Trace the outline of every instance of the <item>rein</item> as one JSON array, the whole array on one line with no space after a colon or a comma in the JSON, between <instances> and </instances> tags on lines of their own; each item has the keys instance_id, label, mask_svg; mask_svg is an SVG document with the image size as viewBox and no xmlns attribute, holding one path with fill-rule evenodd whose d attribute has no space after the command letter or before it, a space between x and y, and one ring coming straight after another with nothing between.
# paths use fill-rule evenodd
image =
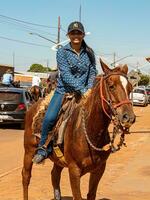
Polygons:
<instances>
[{"instance_id":1,"label":"rein","mask_svg":"<svg viewBox=\"0 0 150 200\"><path fill-rule=\"evenodd\" d=\"M105 145L101 148L96 147L90 140L88 135L87 132L85 124L85 111L82 105L81 110L82 122L82 126L86 139L88 143L94 150L99 151L106 151L111 150L111 153L114 153L121 149L122 144L123 145L126 146L125 139L125 131L122 126L121 128L120 125L118 125L114 126L113 130L113 134L111 138L110 136L110 143ZM121 133L120 138L120 140L118 144L117 143L117 147L115 147L114 143L116 135L118 134Z\"/></svg>"},{"instance_id":2,"label":"rein","mask_svg":"<svg viewBox=\"0 0 150 200\"><path fill-rule=\"evenodd\" d=\"M86 139L88 143L94 150L99 151L107 151L111 148L110 144L107 144L101 148L99 148L93 145L88 136L85 124L85 112L83 106L81 108L82 124L84 126L82 126Z\"/></svg>"},{"instance_id":3,"label":"rein","mask_svg":"<svg viewBox=\"0 0 150 200\"><path fill-rule=\"evenodd\" d=\"M126 146L125 139L125 134L129 133L127 129L122 126L119 119L116 109L122 105L127 104L131 104L131 103L128 98L120 102L113 105L112 102L109 97L108 90L106 92L108 100L104 97L102 88L104 87L106 91L106 83L104 86L104 82L109 76L118 74L114 73L104 77L104 76L101 77L100 82L100 98L101 100L102 108L107 117L111 120L114 126L113 129L112 137L110 137L110 143L105 145L101 148L99 148L93 145L88 136L85 124L85 111L82 105L81 109L82 121L83 129L86 139L88 143L94 150L99 151L106 151L111 150L112 154L113 153L117 151L120 150L123 145ZM115 148L114 142L117 134L120 134L120 140L116 147ZM105 108L104 103L108 103L107 104L111 110L111 115L107 112ZM123 76L127 77L125 75L123 75ZM118 75L122 75L123 74L120 74Z\"/></svg>"}]
</instances>

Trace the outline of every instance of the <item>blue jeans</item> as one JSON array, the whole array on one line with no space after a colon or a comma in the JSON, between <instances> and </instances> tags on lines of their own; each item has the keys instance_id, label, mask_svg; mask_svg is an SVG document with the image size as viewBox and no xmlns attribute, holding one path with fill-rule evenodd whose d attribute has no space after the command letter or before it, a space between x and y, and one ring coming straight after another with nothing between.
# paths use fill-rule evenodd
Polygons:
<instances>
[{"instance_id":1,"label":"blue jeans","mask_svg":"<svg viewBox=\"0 0 150 200\"><path fill-rule=\"evenodd\" d=\"M64 95L59 93L55 91L55 92L51 100L46 113L43 121L42 128L41 139L39 145L39 146L43 146L44 145L48 135L49 131L51 131L55 123L62 104L62 102ZM37 153L45 156L43 151L40 148ZM50 145L48 148L48 152L49 154L52 150Z\"/></svg>"}]
</instances>

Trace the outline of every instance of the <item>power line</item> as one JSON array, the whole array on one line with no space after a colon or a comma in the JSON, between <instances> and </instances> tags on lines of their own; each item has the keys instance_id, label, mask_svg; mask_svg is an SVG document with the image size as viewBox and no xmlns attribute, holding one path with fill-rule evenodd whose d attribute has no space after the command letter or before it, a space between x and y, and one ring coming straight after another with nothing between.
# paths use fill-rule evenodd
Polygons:
<instances>
[{"instance_id":1,"label":"power line","mask_svg":"<svg viewBox=\"0 0 150 200\"><path fill-rule=\"evenodd\" d=\"M63 32L67 33L67 32L64 28L60 27L60 28Z\"/></svg>"},{"instance_id":2,"label":"power line","mask_svg":"<svg viewBox=\"0 0 150 200\"><path fill-rule=\"evenodd\" d=\"M32 43L26 42L19 40L9 38L1 36L0 37L2 39L3 39L16 42L30 45L43 47L50 48L49 46L43 45Z\"/></svg>"},{"instance_id":3,"label":"power line","mask_svg":"<svg viewBox=\"0 0 150 200\"><path fill-rule=\"evenodd\" d=\"M51 35L56 36L56 34L51 34L53 33L46 32L42 30L33 28L30 26L26 26L28 25L18 23L11 21L13 22L7 21L5 21L0 19L0 22L3 23L8 24L9 26L9 24L13 26L17 26L17 30L19 25L19 29L23 30L24 31L28 32L31 31L29 32L34 31L35 33L35 31L39 33L40 32L43 34Z\"/></svg>"},{"instance_id":4,"label":"power line","mask_svg":"<svg viewBox=\"0 0 150 200\"><path fill-rule=\"evenodd\" d=\"M28 22L21 20L20 20L10 17L2 15L0 15L1 18L5 18L4 19L2 22L9 23L15 25L19 25L23 26L23 28L27 30L31 30L31 29L37 32L39 32L39 31L30 27L25 25L26 24L19 24L21 23L19 22L28 24L33 25L40 26L44 27L43 26L45 27L45 25L37 24ZM61 30L60 22L60 18L59 16L58 25L58 30L57 37L58 35L57 40L59 41L55 42L53 40L49 39L46 40L48 40L56 44L60 42L60 28ZM7 38L2 37L3 39L12 40L14 41L13 39ZM21 41L15 40L15 41L23 43L25 42ZM39 36L41 37L46 39L47 38L44 36ZM5 19L6 17L7 21L6 22L4 21ZM39 35L38 33L34 33L34 34ZM12 20L14 21L9 21ZM55 28L57 27L52 27ZM48 27L47 25L46 27Z\"/></svg>"},{"instance_id":5,"label":"power line","mask_svg":"<svg viewBox=\"0 0 150 200\"><path fill-rule=\"evenodd\" d=\"M56 28L58 27L48 26L46 25L33 23L21 20L14 18L3 15L0 14L0 17L6 18L12 20L19 22L28 24L32 25L37 26L48 28Z\"/></svg>"}]
</instances>

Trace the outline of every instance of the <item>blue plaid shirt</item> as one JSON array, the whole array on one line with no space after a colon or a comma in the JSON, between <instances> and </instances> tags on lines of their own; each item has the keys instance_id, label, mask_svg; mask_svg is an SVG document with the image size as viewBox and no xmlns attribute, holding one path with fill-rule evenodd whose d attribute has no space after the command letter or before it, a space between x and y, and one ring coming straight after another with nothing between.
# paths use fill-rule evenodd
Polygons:
<instances>
[{"instance_id":1,"label":"blue plaid shirt","mask_svg":"<svg viewBox=\"0 0 150 200\"><path fill-rule=\"evenodd\" d=\"M57 86L56 91L62 94L67 93L71 93L75 91L79 91L83 94L90 88L94 85L93 84L96 74L96 65L92 65L86 52L82 49L81 50L79 55L73 51L71 47L70 43L66 45L65 46L58 49L56 59L57 57L57 62L59 73L58 82ZM88 81L87 79L88 76Z\"/></svg>"}]
</instances>

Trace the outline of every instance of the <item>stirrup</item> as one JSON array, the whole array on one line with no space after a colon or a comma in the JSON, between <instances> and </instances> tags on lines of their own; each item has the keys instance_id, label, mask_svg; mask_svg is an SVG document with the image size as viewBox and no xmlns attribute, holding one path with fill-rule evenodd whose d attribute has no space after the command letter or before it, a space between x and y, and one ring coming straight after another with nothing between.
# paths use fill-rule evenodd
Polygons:
<instances>
[{"instance_id":1,"label":"stirrup","mask_svg":"<svg viewBox=\"0 0 150 200\"><path fill-rule=\"evenodd\" d=\"M42 156L44 155L37 154L33 157L32 161L33 163L38 164L42 163L42 161L47 157Z\"/></svg>"},{"instance_id":2,"label":"stirrup","mask_svg":"<svg viewBox=\"0 0 150 200\"><path fill-rule=\"evenodd\" d=\"M47 151L47 148L43 145L41 146L39 146L36 150L36 151L40 150Z\"/></svg>"}]
</instances>

